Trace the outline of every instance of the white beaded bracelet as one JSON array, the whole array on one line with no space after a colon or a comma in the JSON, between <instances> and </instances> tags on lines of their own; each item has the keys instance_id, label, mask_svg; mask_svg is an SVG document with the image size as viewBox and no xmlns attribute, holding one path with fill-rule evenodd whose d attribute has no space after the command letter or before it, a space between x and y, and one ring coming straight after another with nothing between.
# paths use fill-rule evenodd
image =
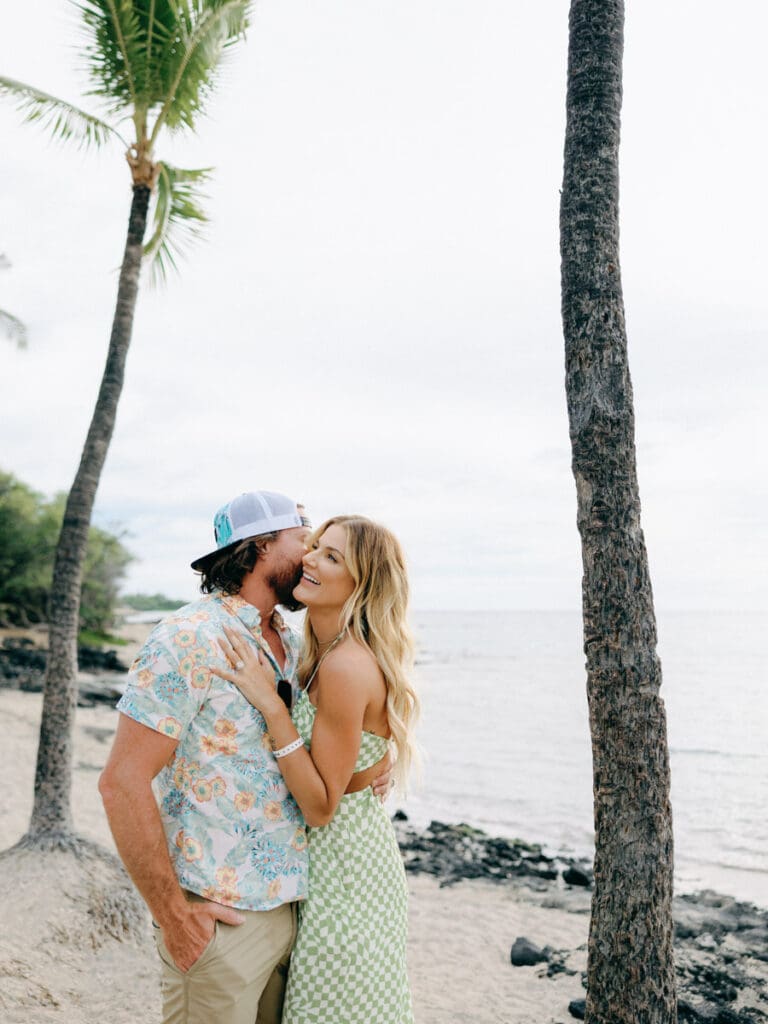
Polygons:
<instances>
[{"instance_id":1,"label":"white beaded bracelet","mask_svg":"<svg viewBox=\"0 0 768 1024\"><path fill-rule=\"evenodd\" d=\"M274 758L281 758L286 756L297 750L304 745L304 741L300 736L296 740L281 748L273 751Z\"/></svg>"}]
</instances>

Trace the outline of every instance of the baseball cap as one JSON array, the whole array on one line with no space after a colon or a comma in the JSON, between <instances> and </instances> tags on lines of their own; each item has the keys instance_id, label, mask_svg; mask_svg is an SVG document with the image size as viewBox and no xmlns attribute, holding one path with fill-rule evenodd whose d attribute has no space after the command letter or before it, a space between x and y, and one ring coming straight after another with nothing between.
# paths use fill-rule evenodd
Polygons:
<instances>
[{"instance_id":1,"label":"baseball cap","mask_svg":"<svg viewBox=\"0 0 768 1024\"><path fill-rule=\"evenodd\" d=\"M207 563L225 549L248 538L292 528L311 525L300 504L284 495L268 491L254 491L244 493L223 505L214 515L214 535L216 546L214 550L194 560L190 566L196 571L202 571Z\"/></svg>"}]
</instances>

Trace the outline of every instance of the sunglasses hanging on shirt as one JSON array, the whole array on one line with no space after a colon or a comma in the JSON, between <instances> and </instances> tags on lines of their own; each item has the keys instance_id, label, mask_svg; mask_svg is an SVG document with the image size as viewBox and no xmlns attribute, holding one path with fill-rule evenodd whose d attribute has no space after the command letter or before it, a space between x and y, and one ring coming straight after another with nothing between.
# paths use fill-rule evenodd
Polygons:
<instances>
[{"instance_id":1,"label":"sunglasses hanging on shirt","mask_svg":"<svg viewBox=\"0 0 768 1024\"><path fill-rule=\"evenodd\" d=\"M292 700L292 687L290 683L287 679L281 678L277 680L276 685L278 694L289 711L291 710Z\"/></svg>"}]
</instances>

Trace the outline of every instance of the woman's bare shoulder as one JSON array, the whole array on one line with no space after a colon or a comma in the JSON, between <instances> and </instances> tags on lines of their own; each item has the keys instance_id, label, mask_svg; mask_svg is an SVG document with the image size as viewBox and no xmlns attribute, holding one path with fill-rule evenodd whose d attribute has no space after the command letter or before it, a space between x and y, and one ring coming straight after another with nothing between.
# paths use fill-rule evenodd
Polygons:
<instances>
[{"instance_id":1,"label":"woman's bare shoulder","mask_svg":"<svg viewBox=\"0 0 768 1024\"><path fill-rule=\"evenodd\" d=\"M318 674L318 681L321 685L327 681L332 685L344 687L350 685L360 688L362 686L378 689L385 684L383 674L373 653L366 647L351 637L346 639L325 658Z\"/></svg>"}]
</instances>

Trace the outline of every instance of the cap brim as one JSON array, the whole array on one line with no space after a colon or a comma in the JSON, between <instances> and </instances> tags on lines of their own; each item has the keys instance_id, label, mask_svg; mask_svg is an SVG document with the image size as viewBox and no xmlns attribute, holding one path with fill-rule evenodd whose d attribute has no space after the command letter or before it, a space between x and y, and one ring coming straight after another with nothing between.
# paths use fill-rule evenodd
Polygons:
<instances>
[{"instance_id":1,"label":"cap brim","mask_svg":"<svg viewBox=\"0 0 768 1024\"><path fill-rule=\"evenodd\" d=\"M203 572L221 555L234 550L241 541L236 541L232 543L198 558L190 563L192 569L196 572Z\"/></svg>"}]
</instances>

